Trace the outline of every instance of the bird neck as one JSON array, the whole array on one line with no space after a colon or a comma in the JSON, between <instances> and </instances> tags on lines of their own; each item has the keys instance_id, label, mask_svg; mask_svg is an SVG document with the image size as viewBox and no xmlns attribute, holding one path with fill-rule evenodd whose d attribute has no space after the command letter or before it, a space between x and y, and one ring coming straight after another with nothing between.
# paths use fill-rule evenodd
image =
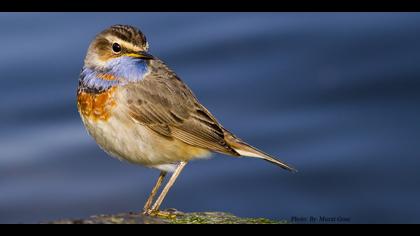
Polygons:
<instances>
[{"instance_id":1,"label":"bird neck","mask_svg":"<svg viewBox=\"0 0 420 236\"><path fill-rule=\"evenodd\" d=\"M141 81L148 72L148 66L146 61L139 59L135 59L128 57L121 57L109 61L104 68L86 67L88 66L83 67L80 75L78 91L81 91L89 93L101 93L109 89L118 85L122 85L126 84L130 82L136 82Z\"/></svg>"}]
</instances>

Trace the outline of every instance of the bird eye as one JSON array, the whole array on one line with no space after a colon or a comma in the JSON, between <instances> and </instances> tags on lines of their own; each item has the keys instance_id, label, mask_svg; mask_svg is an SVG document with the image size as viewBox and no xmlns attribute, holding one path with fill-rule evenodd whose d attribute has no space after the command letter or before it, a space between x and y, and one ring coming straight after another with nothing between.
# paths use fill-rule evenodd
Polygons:
<instances>
[{"instance_id":1,"label":"bird eye","mask_svg":"<svg viewBox=\"0 0 420 236\"><path fill-rule=\"evenodd\" d=\"M113 43L112 48L113 51L117 53L121 52L121 48L120 44L116 43Z\"/></svg>"}]
</instances>

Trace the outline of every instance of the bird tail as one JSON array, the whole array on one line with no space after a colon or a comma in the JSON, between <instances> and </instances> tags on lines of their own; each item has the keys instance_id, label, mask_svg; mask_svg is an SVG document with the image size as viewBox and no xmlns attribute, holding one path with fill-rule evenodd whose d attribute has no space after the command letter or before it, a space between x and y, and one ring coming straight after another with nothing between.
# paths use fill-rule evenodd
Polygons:
<instances>
[{"instance_id":1,"label":"bird tail","mask_svg":"<svg viewBox=\"0 0 420 236\"><path fill-rule=\"evenodd\" d=\"M225 140L229 146L231 146L238 154L242 156L253 157L265 160L282 168L293 172L297 172L297 170L291 166L280 160L279 160L272 156L246 143L232 134L232 133L227 130L223 128L225 133Z\"/></svg>"}]
</instances>

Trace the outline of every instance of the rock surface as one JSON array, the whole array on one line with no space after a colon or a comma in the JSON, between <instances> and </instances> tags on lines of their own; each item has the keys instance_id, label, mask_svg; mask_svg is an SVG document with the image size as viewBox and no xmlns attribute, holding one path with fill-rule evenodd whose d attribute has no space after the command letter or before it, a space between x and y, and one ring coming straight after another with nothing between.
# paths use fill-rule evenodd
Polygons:
<instances>
[{"instance_id":1,"label":"rock surface","mask_svg":"<svg viewBox=\"0 0 420 236\"><path fill-rule=\"evenodd\" d=\"M288 223L285 221L276 221L263 218L241 218L229 213L221 212L199 212L187 213L171 210L171 215L167 216L146 216L140 213L124 213L112 215L99 215L93 216L87 219L78 219L60 220L48 223L50 224L281 224Z\"/></svg>"}]
</instances>

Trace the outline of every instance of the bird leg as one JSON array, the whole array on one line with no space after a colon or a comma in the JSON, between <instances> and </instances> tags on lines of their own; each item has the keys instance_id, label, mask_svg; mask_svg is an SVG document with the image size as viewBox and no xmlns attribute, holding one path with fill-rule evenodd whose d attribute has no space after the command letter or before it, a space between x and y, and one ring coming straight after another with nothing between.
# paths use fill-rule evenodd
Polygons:
<instances>
[{"instance_id":1,"label":"bird leg","mask_svg":"<svg viewBox=\"0 0 420 236\"><path fill-rule=\"evenodd\" d=\"M165 177L167 173L168 172L162 171L161 171L157 181L151 192L149 197L147 200L143 210L143 214L147 214L152 204L152 202L161 185L162 184Z\"/></svg>"},{"instance_id":2,"label":"bird leg","mask_svg":"<svg viewBox=\"0 0 420 236\"><path fill-rule=\"evenodd\" d=\"M158 198L155 202L153 206L149 212L146 212L149 214L159 212L159 208L170 189L174 184L177 178L187 163L188 162L182 161L177 167L175 171L172 175L168 182L162 191Z\"/></svg>"}]
</instances>

